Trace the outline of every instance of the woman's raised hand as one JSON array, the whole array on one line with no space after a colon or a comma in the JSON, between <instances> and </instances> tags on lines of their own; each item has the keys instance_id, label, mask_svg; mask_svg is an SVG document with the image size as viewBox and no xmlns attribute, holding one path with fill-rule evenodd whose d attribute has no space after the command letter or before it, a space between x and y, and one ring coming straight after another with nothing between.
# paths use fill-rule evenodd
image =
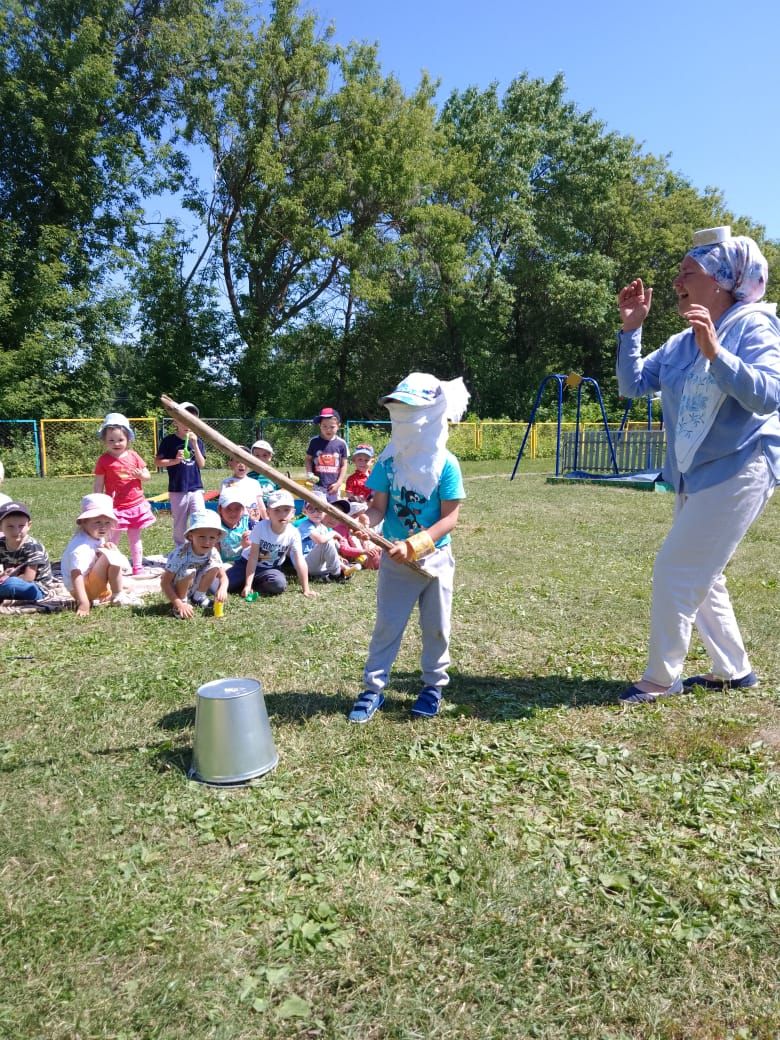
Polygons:
<instances>
[{"instance_id":1,"label":"woman's raised hand","mask_svg":"<svg viewBox=\"0 0 780 1040\"><path fill-rule=\"evenodd\" d=\"M698 348L708 361L714 360L717 355L719 347L719 340L709 310L701 305L692 305L682 316L689 321L694 333L696 343Z\"/></svg>"},{"instance_id":2,"label":"woman's raised hand","mask_svg":"<svg viewBox=\"0 0 780 1040\"><path fill-rule=\"evenodd\" d=\"M645 288L641 279L636 279L620 290L618 297L618 307L623 325L623 331L632 331L641 327L645 320L651 308L653 291L651 287Z\"/></svg>"}]
</instances>

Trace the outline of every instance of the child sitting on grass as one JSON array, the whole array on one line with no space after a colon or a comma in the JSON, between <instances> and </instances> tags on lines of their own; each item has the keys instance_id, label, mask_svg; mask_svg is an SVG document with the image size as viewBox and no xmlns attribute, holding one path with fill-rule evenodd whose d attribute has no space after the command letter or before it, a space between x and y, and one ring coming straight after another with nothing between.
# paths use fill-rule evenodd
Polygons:
<instances>
[{"instance_id":1,"label":"child sitting on grass","mask_svg":"<svg viewBox=\"0 0 780 1040\"><path fill-rule=\"evenodd\" d=\"M77 604L77 616L88 616L93 603L127 606L138 605L141 601L123 589L122 569L129 563L109 539L110 533L117 521L110 496L100 493L91 493L82 498L81 511L76 520L78 530L64 550L61 562L62 581Z\"/></svg>"},{"instance_id":2,"label":"child sitting on grass","mask_svg":"<svg viewBox=\"0 0 780 1040\"><path fill-rule=\"evenodd\" d=\"M241 559L237 560L228 570L229 592L240 592L245 597L255 590L265 597L283 593L287 587L287 580L281 568L289 555L300 582L302 594L308 597L317 596L309 587L309 576L302 550L300 535L292 523L294 515L294 500L292 495L284 490L277 490L270 495L268 501L268 519L256 523L250 532L250 547L243 550Z\"/></svg>"},{"instance_id":3,"label":"child sitting on grass","mask_svg":"<svg viewBox=\"0 0 780 1040\"><path fill-rule=\"evenodd\" d=\"M274 453L271 444L267 441L262 439L253 443L251 450L251 454L261 462L271 466ZM277 484L268 477L261 473L250 469L249 476L259 484L264 501L267 505L267 497L274 491L279 489Z\"/></svg>"},{"instance_id":4,"label":"child sitting on grass","mask_svg":"<svg viewBox=\"0 0 780 1040\"><path fill-rule=\"evenodd\" d=\"M254 525L247 512L242 492L234 487L227 487L222 490L219 498L217 511L221 521L221 537L218 548L221 557L224 563L232 563L241 558L242 551L249 548L249 532Z\"/></svg>"},{"instance_id":5,"label":"child sitting on grass","mask_svg":"<svg viewBox=\"0 0 780 1040\"><path fill-rule=\"evenodd\" d=\"M338 548L338 536L324 522L325 514L321 506L307 502L304 506L304 520L298 525L298 529L309 576L327 581L339 582L348 580L357 568L340 559Z\"/></svg>"},{"instance_id":6,"label":"child sitting on grass","mask_svg":"<svg viewBox=\"0 0 780 1040\"><path fill-rule=\"evenodd\" d=\"M364 486L371 470L374 453L374 448L367 444L358 444L352 454L353 458L354 470L347 478L345 487L346 495L349 500L367 502L371 497L371 491Z\"/></svg>"},{"instance_id":7,"label":"child sitting on grass","mask_svg":"<svg viewBox=\"0 0 780 1040\"><path fill-rule=\"evenodd\" d=\"M29 535L31 521L30 512L25 504L9 500L0 506L0 599L14 599L34 602L44 598L53 584L53 577L49 558L44 546Z\"/></svg>"},{"instance_id":8,"label":"child sitting on grass","mask_svg":"<svg viewBox=\"0 0 780 1040\"><path fill-rule=\"evenodd\" d=\"M339 554L344 560L353 565L358 564L364 569L371 570L378 570L380 562L382 550L365 536L359 535L344 522L328 521L338 539L337 546ZM357 517L366 511L367 507L365 503L353 502L346 499L338 499L332 504L347 515Z\"/></svg>"},{"instance_id":9,"label":"child sitting on grass","mask_svg":"<svg viewBox=\"0 0 780 1040\"><path fill-rule=\"evenodd\" d=\"M249 476L249 468L243 460L232 455L228 459L228 464L232 475L222 480L221 493L229 488L234 492L241 495L243 503L249 512L249 517L254 521L268 518L262 490L256 481ZM242 444L243 451L249 451Z\"/></svg>"},{"instance_id":10,"label":"child sitting on grass","mask_svg":"<svg viewBox=\"0 0 780 1040\"><path fill-rule=\"evenodd\" d=\"M185 543L175 548L168 558L161 579L161 590L172 606L174 615L180 619L191 619L194 614L194 607L205 609L211 606L208 591L213 582L217 583L215 601L222 603L226 602L228 585L226 572L217 547L222 534L220 518L211 510L192 516L185 533Z\"/></svg>"}]
</instances>

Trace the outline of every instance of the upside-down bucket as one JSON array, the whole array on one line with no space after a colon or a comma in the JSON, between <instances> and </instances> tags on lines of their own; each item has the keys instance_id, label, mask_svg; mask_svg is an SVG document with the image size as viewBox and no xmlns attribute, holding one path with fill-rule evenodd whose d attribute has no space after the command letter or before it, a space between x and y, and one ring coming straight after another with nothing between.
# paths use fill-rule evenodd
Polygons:
<instances>
[{"instance_id":1,"label":"upside-down bucket","mask_svg":"<svg viewBox=\"0 0 780 1040\"><path fill-rule=\"evenodd\" d=\"M210 784L230 784L250 780L271 770L278 764L278 755L273 740L260 682L251 678L230 678L213 681L202 686L197 691L193 760L189 776Z\"/></svg>"}]
</instances>

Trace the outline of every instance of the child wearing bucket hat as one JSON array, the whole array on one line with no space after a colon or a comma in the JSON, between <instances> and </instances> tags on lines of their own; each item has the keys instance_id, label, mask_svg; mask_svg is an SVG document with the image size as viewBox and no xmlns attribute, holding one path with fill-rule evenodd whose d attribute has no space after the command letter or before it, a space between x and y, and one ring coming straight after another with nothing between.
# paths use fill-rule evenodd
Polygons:
<instances>
[{"instance_id":1,"label":"child wearing bucket hat","mask_svg":"<svg viewBox=\"0 0 780 1040\"><path fill-rule=\"evenodd\" d=\"M454 570L450 533L455 528L465 493L458 460L446 448L449 421L458 421L466 410L469 395L461 379L443 383L430 374L412 373L380 401L389 411L392 424L391 439L365 483L374 495L366 515L372 527L383 521L383 534L395 542L382 556L377 583L377 614L364 671L364 689L355 702L348 721L366 724L384 703L384 690L412 610L418 605L422 643L422 687L410 710L415 717L430 718L439 713L443 689L448 682L450 624ZM400 561L419 561L422 573L416 572Z\"/></svg>"},{"instance_id":2,"label":"child wearing bucket hat","mask_svg":"<svg viewBox=\"0 0 780 1040\"><path fill-rule=\"evenodd\" d=\"M82 497L81 510L76 519L77 531L64 550L61 562L62 581L76 602L78 616L87 616L93 604L109 603L122 606L138 605L139 600L123 589L123 568L129 563L109 538L116 521L111 497L103 493L93 493Z\"/></svg>"},{"instance_id":3,"label":"child wearing bucket hat","mask_svg":"<svg viewBox=\"0 0 780 1040\"><path fill-rule=\"evenodd\" d=\"M242 551L249 547L249 532L254 523L249 517L244 493L242 489L234 486L223 487L218 500L217 511L221 521L222 534L218 548L223 562L229 564L241 558Z\"/></svg>"},{"instance_id":4,"label":"child wearing bucket hat","mask_svg":"<svg viewBox=\"0 0 780 1040\"><path fill-rule=\"evenodd\" d=\"M242 499L251 519L255 521L267 518L267 513L262 490L257 481L251 478L249 474L249 468L242 458L232 454L228 457L228 466L232 474L223 479L220 488L220 495L229 488L242 496ZM245 453L249 450L245 445L238 445Z\"/></svg>"},{"instance_id":5,"label":"child wearing bucket hat","mask_svg":"<svg viewBox=\"0 0 780 1040\"><path fill-rule=\"evenodd\" d=\"M155 522L155 517L143 491L142 482L150 479L150 473L142 457L128 445L136 438L126 417L122 413L111 412L106 415L98 430L98 435L105 449L95 464L93 491L97 493L107 493L112 499L116 521L110 540L118 544L121 532L126 531L130 550L132 573L137 576L143 572L143 550L141 538L141 531Z\"/></svg>"},{"instance_id":6,"label":"child wearing bucket hat","mask_svg":"<svg viewBox=\"0 0 780 1040\"><path fill-rule=\"evenodd\" d=\"M204 511L191 517L185 532L185 544L176 547L168 557L161 579L161 590L172 606L174 615L180 619L191 619L194 614L194 608L205 609L212 605L207 592L216 581L215 601L224 605L227 598L228 585L226 571L217 547L222 536L222 526L219 516L213 511Z\"/></svg>"},{"instance_id":7,"label":"child wearing bucket hat","mask_svg":"<svg viewBox=\"0 0 780 1040\"><path fill-rule=\"evenodd\" d=\"M306 451L305 464L306 476L324 491L329 501L333 501L339 497L339 490L345 479L347 470L348 450L346 442L337 435L341 421L339 413L334 408L326 407L313 419L314 423L319 425L320 431L318 435L311 439Z\"/></svg>"}]
</instances>

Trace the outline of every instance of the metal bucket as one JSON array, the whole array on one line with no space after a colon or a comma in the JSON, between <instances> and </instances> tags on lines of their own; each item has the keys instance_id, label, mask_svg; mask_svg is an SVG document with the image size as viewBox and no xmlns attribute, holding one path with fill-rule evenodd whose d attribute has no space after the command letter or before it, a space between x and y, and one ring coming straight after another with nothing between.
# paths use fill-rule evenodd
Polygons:
<instances>
[{"instance_id":1,"label":"metal bucket","mask_svg":"<svg viewBox=\"0 0 780 1040\"><path fill-rule=\"evenodd\" d=\"M213 681L202 686L197 691L194 746L192 766L189 772L191 778L214 784L229 784L248 780L272 770L278 764L278 755L273 740L260 682L250 678L230 678Z\"/></svg>"}]
</instances>

